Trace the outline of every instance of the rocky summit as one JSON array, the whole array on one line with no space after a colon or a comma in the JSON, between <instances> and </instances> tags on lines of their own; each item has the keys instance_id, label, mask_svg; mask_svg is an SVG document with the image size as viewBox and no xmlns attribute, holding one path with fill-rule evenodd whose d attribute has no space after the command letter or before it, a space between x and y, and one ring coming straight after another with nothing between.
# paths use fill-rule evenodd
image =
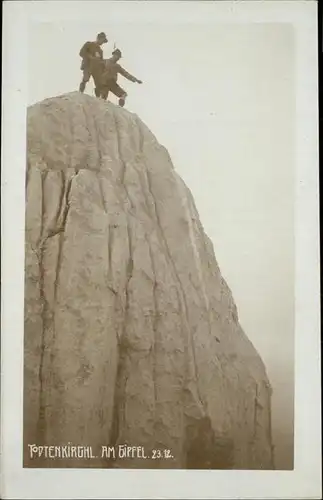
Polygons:
<instances>
[{"instance_id":1,"label":"rocky summit","mask_svg":"<svg viewBox=\"0 0 323 500\"><path fill-rule=\"evenodd\" d=\"M235 302L217 264L212 243L204 232L191 192L176 172L168 153L137 115L107 102L76 92L47 99L28 108L26 190L24 401L24 466L55 467L234 469L273 469L271 430L271 389L262 360L240 326Z\"/></svg>"}]
</instances>

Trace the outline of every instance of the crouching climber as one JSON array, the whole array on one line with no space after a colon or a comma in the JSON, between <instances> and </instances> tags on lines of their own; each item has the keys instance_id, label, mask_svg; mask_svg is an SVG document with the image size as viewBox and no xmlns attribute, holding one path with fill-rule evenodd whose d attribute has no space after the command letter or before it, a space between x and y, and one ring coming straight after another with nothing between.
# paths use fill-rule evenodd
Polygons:
<instances>
[{"instance_id":1,"label":"crouching climber","mask_svg":"<svg viewBox=\"0 0 323 500\"><path fill-rule=\"evenodd\" d=\"M103 57L103 52L101 46L109 41L107 39L106 34L102 32L97 35L96 41L90 42L86 42L82 47L79 54L82 59L81 69L83 72L83 77L79 87L79 92L84 92L86 86L92 75L94 79L95 74L100 72L102 67ZM98 97L99 95L99 90L96 88L95 92Z\"/></svg>"},{"instance_id":2,"label":"crouching climber","mask_svg":"<svg viewBox=\"0 0 323 500\"><path fill-rule=\"evenodd\" d=\"M100 78L100 82L99 89L100 97L106 100L108 97L110 91L119 98L119 105L123 107L124 106L127 95L126 91L121 87L117 84L118 76L119 74L131 81L135 83L142 84L142 81L138 79L126 71L118 62L121 59L122 55L121 51L119 49L115 49L112 54L112 57L108 59L103 61L104 65L102 73Z\"/></svg>"}]
</instances>

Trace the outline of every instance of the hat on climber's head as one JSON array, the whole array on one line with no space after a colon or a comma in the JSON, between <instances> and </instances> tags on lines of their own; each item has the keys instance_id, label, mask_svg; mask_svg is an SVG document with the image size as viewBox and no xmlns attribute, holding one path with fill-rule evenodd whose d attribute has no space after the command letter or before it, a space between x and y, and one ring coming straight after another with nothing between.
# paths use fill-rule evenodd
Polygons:
<instances>
[{"instance_id":1,"label":"hat on climber's head","mask_svg":"<svg viewBox=\"0 0 323 500\"><path fill-rule=\"evenodd\" d=\"M121 50L116 48L112 53L113 56L117 56L117 57L121 58L122 56Z\"/></svg>"},{"instance_id":2,"label":"hat on climber's head","mask_svg":"<svg viewBox=\"0 0 323 500\"><path fill-rule=\"evenodd\" d=\"M101 40L105 43L109 42L108 41L105 33L104 32L100 32L97 36L98 37L96 38Z\"/></svg>"}]
</instances>

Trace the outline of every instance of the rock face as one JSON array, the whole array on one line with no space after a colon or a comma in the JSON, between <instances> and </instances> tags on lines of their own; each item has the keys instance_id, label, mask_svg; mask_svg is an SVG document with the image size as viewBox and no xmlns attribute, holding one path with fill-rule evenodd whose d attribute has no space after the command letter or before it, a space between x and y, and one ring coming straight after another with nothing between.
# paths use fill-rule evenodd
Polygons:
<instances>
[{"instance_id":1,"label":"rock face","mask_svg":"<svg viewBox=\"0 0 323 500\"><path fill-rule=\"evenodd\" d=\"M24 438L24 465L42 467L75 467L273 469L270 412L271 390L262 361L239 325L235 303L216 262L212 244L204 232L190 191L175 171L169 155L139 118L126 110L86 95L70 93L35 104L28 109L28 147L26 181ZM29 444L52 446L91 446L94 458L62 458L31 460ZM118 447L123 444L142 446L147 457L118 458ZM102 446L115 447L117 457L108 459Z\"/></svg>"}]
</instances>

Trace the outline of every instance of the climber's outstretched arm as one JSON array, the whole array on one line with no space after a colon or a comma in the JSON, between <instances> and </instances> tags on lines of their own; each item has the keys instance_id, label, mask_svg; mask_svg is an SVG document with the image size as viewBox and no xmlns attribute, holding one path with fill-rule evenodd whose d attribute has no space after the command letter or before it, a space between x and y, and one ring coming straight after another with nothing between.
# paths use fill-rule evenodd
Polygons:
<instances>
[{"instance_id":1,"label":"climber's outstretched arm","mask_svg":"<svg viewBox=\"0 0 323 500\"><path fill-rule=\"evenodd\" d=\"M119 65L118 66L118 72L127 79L135 83L142 83L142 81L138 79L129 73L123 68Z\"/></svg>"}]
</instances>

